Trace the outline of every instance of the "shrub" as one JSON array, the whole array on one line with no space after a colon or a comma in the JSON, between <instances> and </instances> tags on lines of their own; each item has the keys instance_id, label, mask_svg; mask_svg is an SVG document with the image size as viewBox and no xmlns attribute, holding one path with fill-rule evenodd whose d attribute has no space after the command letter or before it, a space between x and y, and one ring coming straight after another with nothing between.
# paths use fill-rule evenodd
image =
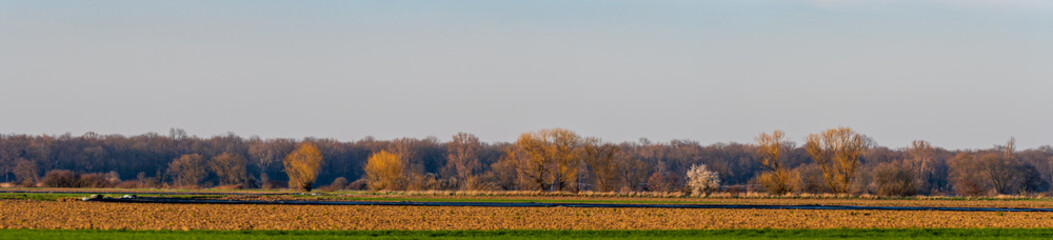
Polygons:
<instances>
[{"instance_id":1,"label":"shrub","mask_svg":"<svg viewBox=\"0 0 1053 240\"><path fill-rule=\"evenodd\" d=\"M115 185L119 184L122 180L118 172L116 171L111 171L106 174L106 176L108 181L109 181Z\"/></svg>"},{"instance_id":2,"label":"shrub","mask_svg":"<svg viewBox=\"0 0 1053 240\"><path fill-rule=\"evenodd\" d=\"M66 188L75 188L80 187L79 182L79 176L73 172L68 170L52 170L47 172L42 180L43 184L47 187Z\"/></svg>"},{"instance_id":3,"label":"shrub","mask_svg":"<svg viewBox=\"0 0 1053 240\"><path fill-rule=\"evenodd\" d=\"M438 180L436 179L436 175L432 173L421 174L417 173L410 173L406 185L408 190L414 190L418 191L423 190L432 190L437 189L440 184Z\"/></svg>"},{"instance_id":4,"label":"shrub","mask_svg":"<svg viewBox=\"0 0 1053 240\"><path fill-rule=\"evenodd\" d=\"M767 172L763 173L757 177L757 183L763 186L768 193L774 195L780 195L796 191L798 179L796 172L783 170L779 170L774 172Z\"/></svg>"},{"instance_id":5,"label":"shrub","mask_svg":"<svg viewBox=\"0 0 1053 240\"><path fill-rule=\"evenodd\" d=\"M691 192L691 194L696 196L703 195L707 195L710 193L719 189L720 181L718 173L709 170L703 163L699 165L693 165L686 174L688 179L687 185Z\"/></svg>"},{"instance_id":6,"label":"shrub","mask_svg":"<svg viewBox=\"0 0 1053 240\"><path fill-rule=\"evenodd\" d=\"M910 196L915 195L919 192L915 185L915 181L913 173L898 162L886 162L878 165L874 171L874 179L877 189L877 194L883 196Z\"/></svg>"},{"instance_id":7,"label":"shrub","mask_svg":"<svg viewBox=\"0 0 1053 240\"><path fill-rule=\"evenodd\" d=\"M666 192L675 191L681 188L680 184L684 182L680 177L676 175L666 171L655 171L647 181L647 187L649 191L660 192Z\"/></svg>"},{"instance_id":8,"label":"shrub","mask_svg":"<svg viewBox=\"0 0 1053 240\"><path fill-rule=\"evenodd\" d=\"M732 197L738 197L743 193L747 191L747 190L746 186L740 185L731 185L733 186L729 186L724 190Z\"/></svg>"},{"instance_id":9,"label":"shrub","mask_svg":"<svg viewBox=\"0 0 1053 240\"><path fill-rule=\"evenodd\" d=\"M114 186L116 188L123 188L127 189L136 188L141 188L142 184L137 180L129 180L127 181L123 181L119 183Z\"/></svg>"},{"instance_id":10,"label":"shrub","mask_svg":"<svg viewBox=\"0 0 1053 240\"><path fill-rule=\"evenodd\" d=\"M334 180L330 185L332 187L336 189L345 189L349 183L347 179L343 177L339 177L335 179Z\"/></svg>"},{"instance_id":11,"label":"shrub","mask_svg":"<svg viewBox=\"0 0 1053 240\"><path fill-rule=\"evenodd\" d=\"M103 173L90 173L88 174L84 174L79 176L79 182L78 186L86 188L106 188L114 186L108 175Z\"/></svg>"},{"instance_id":12,"label":"shrub","mask_svg":"<svg viewBox=\"0 0 1053 240\"><path fill-rule=\"evenodd\" d=\"M227 184L225 185L219 185L212 187L212 189L219 190L237 190L244 189L244 186L241 184Z\"/></svg>"},{"instance_id":13,"label":"shrub","mask_svg":"<svg viewBox=\"0 0 1053 240\"><path fill-rule=\"evenodd\" d=\"M161 188L167 185L163 183L160 178L154 177L144 177L140 182L139 180L140 186L140 188ZM190 186L196 188L196 185Z\"/></svg>"},{"instance_id":14,"label":"shrub","mask_svg":"<svg viewBox=\"0 0 1053 240\"><path fill-rule=\"evenodd\" d=\"M800 192L810 193L814 194L824 192L826 189L825 181L823 178L821 167L816 164L812 163L799 166L792 171L798 176L798 181L797 185Z\"/></svg>"},{"instance_id":15,"label":"shrub","mask_svg":"<svg viewBox=\"0 0 1053 240\"><path fill-rule=\"evenodd\" d=\"M1024 194L1029 194L1039 192L1047 192L1050 188L1050 184L1042 176L1038 169L1034 165L1028 164L1019 164L1016 168L1017 183L1020 189L1019 193Z\"/></svg>"},{"instance_id":16,"label":"shrub","mask_svg":"<svg viewBox=\"0 0 1053 240\"><path fill-rule=\"evenodd\" d=\"M43 186L47 187L66 188L106 188L113 187L120 182L114 182L112 174L102 173L98 173L78 174L68 170L53 170L47 172L42 180Z\"/></svg>"},{"instance_id":17,"label":"shrub","mask_svg":"<svg viewBox=\"0 0 1053 240\"><path fill-rule=\"evenodd\" d=\"M342 177L338 177L329 185L321 188L322 191L336 191L346 189L348 184L349 184L346 178Z\"/></svg>"},{"instance_id":18,"label":"shrub","mask_svg":"<svg viewBox=\"0 0 1053 240\"><path fill-rule=\"evenodd\" d=\"M350 183L347 187L347 189L354 190L366 190L368 187L368 179L362 178Z\"/></svg>"}]
</instances>

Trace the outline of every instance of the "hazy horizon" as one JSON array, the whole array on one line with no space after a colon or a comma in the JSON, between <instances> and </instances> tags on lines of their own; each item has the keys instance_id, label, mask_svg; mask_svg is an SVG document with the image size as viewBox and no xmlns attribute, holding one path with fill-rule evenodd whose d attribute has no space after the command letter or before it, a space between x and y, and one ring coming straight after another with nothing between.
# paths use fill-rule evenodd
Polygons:
<instances>
[{"instance_id":1,"label":"hazy horizon","mask_svg":"<svg viewBox=\"0 0 1053 240\"><path fill-rule=\"evenodd\" d=\"M1053 144L1053 94L1053 1L960 1L802 0L798 1L539 1L505 2L479 1L433 2L349 1L191 1L169 2L111 1L0 1L0 133L60 135L67 132L134 135L180 128L203 138L232 132L244 137L285 138L317 137L353 141L370 135L379 139L436 137L443 140L458 132L470 132L487 142L513 142L520 133L558 126L613 142L686 139L708 144L719 142L751 143L756 135L780 128L797 144L808 134L845 125L871 137L880 145L898 149L919 138L948 149L982 149L1002 144L1014 136L1021 149Z\"/></svg>"}]
</instances>

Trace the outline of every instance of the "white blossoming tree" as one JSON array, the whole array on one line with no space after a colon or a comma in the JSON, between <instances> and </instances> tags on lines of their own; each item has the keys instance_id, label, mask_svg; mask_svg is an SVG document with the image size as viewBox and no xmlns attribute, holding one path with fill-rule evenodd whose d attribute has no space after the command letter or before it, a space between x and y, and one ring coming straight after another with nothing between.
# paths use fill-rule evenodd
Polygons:
<instances>
[{"instance_id":1,"label":"white blossoming tree","mask_svg":"<svg viewBox=\"0 0 1053 240\"><path fill-rule=\"evenodd\" d=\"M687 173L688 180L687 185L691 191L692 195L698 196L704 194L708 196L708 194L719 189L720 181L718 173L709 170L706 165L702 164L697 165L693 165Z\"/></svg>"}]
</instances>

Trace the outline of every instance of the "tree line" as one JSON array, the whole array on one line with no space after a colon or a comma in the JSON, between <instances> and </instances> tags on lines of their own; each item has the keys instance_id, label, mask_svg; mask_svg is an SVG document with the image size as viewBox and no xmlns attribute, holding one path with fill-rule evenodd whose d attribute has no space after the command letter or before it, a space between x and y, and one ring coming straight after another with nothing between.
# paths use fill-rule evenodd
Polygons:
<instances>
[{"instance_id":1,"label":"tree line","mask_svg":"<svg viewBox=\"0 0 1053 240\"><path fill-rule=\"evenodd\" d=\"M641 191L695 193L715 191L741 192L752 191L776 194L823 193L901 196L921 194L974 196L1000 194L1032 194L1049 192L1053 173L1053 148L1047 146L1017 151L1014 139L988 149L970 150L947 150L919 140L908 146L895 149L876 145L872 139L849 128L840 127L809 135L799 144L789 139L780 130L759 134L753 143L720 143L704 145L688 140L653 142L646 139L617 143L580 135L568 129L545 129L524 133L513 142L485 143L470 133L458 133L445 142L439 138L379 140L370 137L348 142L319 138L287 139L244 138L231 133L207 138L191 136L181 129L171 129L167 135L149 133L135 136L86 134L80 136L0 134L0 182L25 186L94 187L148 187L288 188L308 190L320 185L327 189L410 190L497 190L636 192Z\"/></svg>"}]
</instances>

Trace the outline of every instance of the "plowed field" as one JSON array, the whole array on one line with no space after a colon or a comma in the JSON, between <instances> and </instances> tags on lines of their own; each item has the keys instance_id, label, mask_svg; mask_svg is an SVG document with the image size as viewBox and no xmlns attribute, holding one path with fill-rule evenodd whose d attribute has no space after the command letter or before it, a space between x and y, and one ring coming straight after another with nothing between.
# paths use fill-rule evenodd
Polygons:
<instances>
[{"instance_id":1,"label":"plowed field","mask_svg":"<svg viewBox=\"0 0 1053 240\"><path fill-rule=\"evenodd\" d=\"M848 198L704 198L659 198L637 197L570 197L562 196L558 197L540 196L531 197L517 196L412 196L394 195L384 196L347 194L347 195L315 196L296 196L292 195L270 196L225 196L217 199L236 200L260 200L264 201L287 200L328 200L337 201L344 200L367 201L443 201L466 202L573 202L596 203L653 204L738 204L761 205L816 205L839 206L878 206L901 207L958 207L999 208L1053 208L1053 200L1047 198L1039 199L994 199L972 200L940 198L928 199L870 199Z\"/></svg>"},{"instance_id":2,"label":"plowed field","mask_svg":"<svg viewBox=\"0 0 1053 240\"><path fill-rule=\"evenodd\" d=\"M255 205L161 204L143 204L58 201L0 200L0 228L93 229L172 229L179 230L200 229L223 230L264 229L289 230L367 230L390 229L412 230L505 229L730 229L753 228L973 228L982 227L1005 228L1053 228L1053 213L898 211L792 210L672 209L519 208L476 207L335 206Z\"/></svg>"}]
</instances>

